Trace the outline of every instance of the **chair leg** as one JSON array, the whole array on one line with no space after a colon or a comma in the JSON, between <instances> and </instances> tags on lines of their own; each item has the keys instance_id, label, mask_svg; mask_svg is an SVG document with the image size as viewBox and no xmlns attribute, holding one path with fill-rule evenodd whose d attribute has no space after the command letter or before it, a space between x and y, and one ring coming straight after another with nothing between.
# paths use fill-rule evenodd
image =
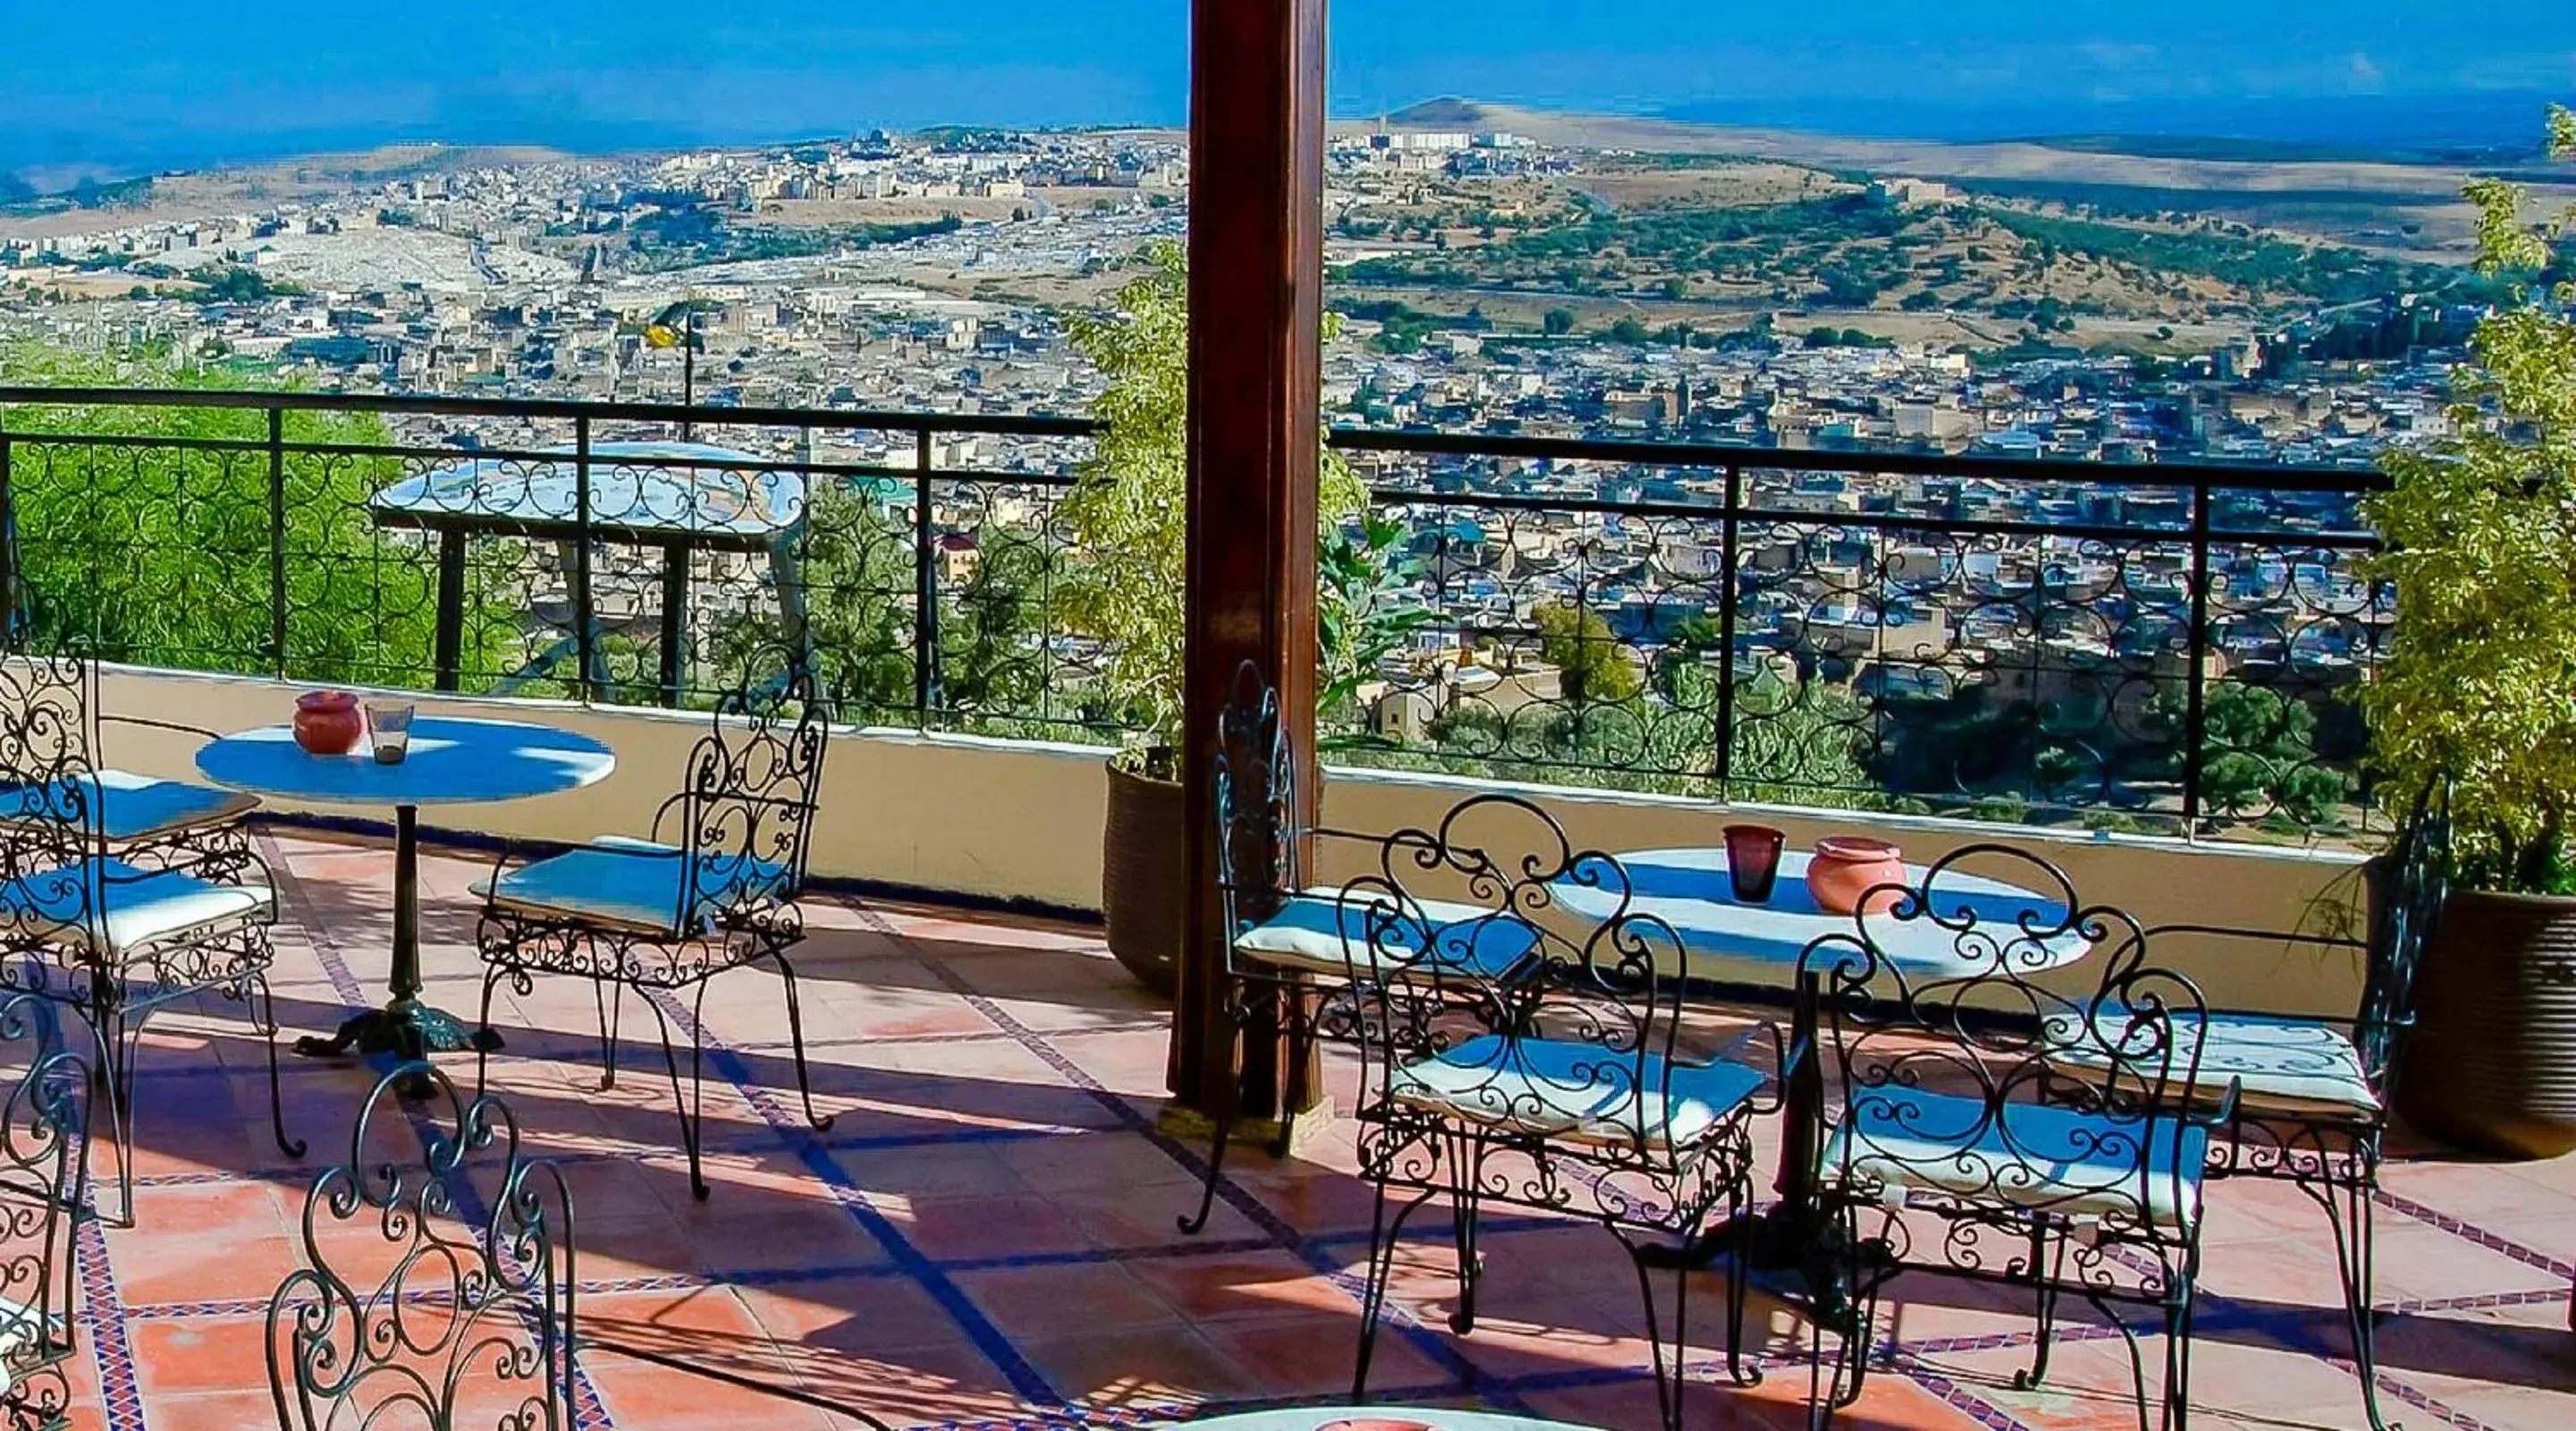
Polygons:
<instances>
[{"instance_id":1,"label":"chair leg","mask_svg":"<svg viewBox=\"0 0 2576 1431\"><path fill-rule=\"evenodd\" d=\"M134 1121L135 1063L143 1019L128 1020L122 987L113 976L101 972L92 977L92 999L86 1014L100 1059L96 1077L109 1120L109 1145L117 1160L121 1211L111 1214L92 1207L101 1222L121 1228L135 1227L133 1162L135 1139ZM100 1200L93 1189L93 1204Z\"/></svg>"},{"instance_id":2,"label":"chair leg","mask_svg":"<svg viewBox=\"0 0 2576 1431\"><path fill-rule=\"evenodd\" d=\"M697 1024L691 1027L689 1073L684 1082L672 1036L669 1016L648 993L642 1001L654 1015L681 1127L693 1196L700 1201L708 1200L712 1191L703 1176L701 1159L703 1051ZM702 1008L704 981L700 981L698 997Z\"/></svg>"},{"instance_id":3,"label":"chair leg","mask_svg":"<svg viewBox=\"0 0 2576 1431\"><path fill-rule=\"evenodd\" d=\"M781 973L791 1037L792 1056L800 1097L809 1126L817 1131L828 1131L834 1118L817 1113L813 1100L809 1067L802 1027L798 986L794 969L783 950L774 950L770 952Z\"/></svg>"},{"instance_id":4,"label":"chair leg","mask_svg":"<svg viewBox=\"0 0 2576 1431\"><path fill-rule=\"evenodd\" d=\"M243 985L254 1027L261 1035L266 1048L267 1080L271 1106L273 1138L281 1151L290 1158L301 1159L307 1152L307 1143L291 1136L286 1127L282 1105L282 1085L279 1048L280 1024L276 1015L274 993L264 973L254 973L245 977Z\"/></svg>"},{"instance_id":5,"label":"chair leg","mask_svg":"<svg viewBox=\"0 0 2576 1431\"><path fill-rule=\"evenodd\" d=\"M1201 1197L1196 1213L1180 1216L1176 1224L1181 1234L1195 1236L1204 1229L1212 1213L1213 1204L1221 1179L1221 1171L1243 1100L1240 1072L1228 1081L1224 1104L1217 1112L1210 1153L1203 1180ZM1247 1016L1239 983L1229 980L1225 998L1227 1025L1238 1049Z\"/></svg>"},{"instance_id":6,"label":"chair leg","mask_svg":"<svg viewBox=\"0 0 2576 1431\"><path fill-rule=\"evenodd\" d=\"M614 979L594 981L594 999L599 1012L603 1056L602 1075L598 1086L603 1092L615 1087L619 1053L624 984Z\"/></svg>"},{"instance_id":7,"label":"chair leg","mask_svg":"<svg viewBox=\"0 0 2576 1431\"><path fill-rule=\"evenodd\" d=\"M2032 1362L2027 1369L2015 1372L2013 1384L2018 1390L2034 1390L2044 1383L2048 1370L2057 1310L2061 1297L2066 1238L2062 1233L2054 1242L2054 1257L2046 1223L2034 1218L2030 1238L2030 1267L2037 1288L2036 1333Z\"/></svg>"},{"instance_id":8,"label":"chair leg","mask_svg":"<svg viewBox=\"0 0 2576 1431\"><path fill-rule=\"evenodd\" d=\"M1748 1213L1746 1189L1740 1184L1729 1190L1725 1213L1736 1232L1730 1261L1727 1306L1726 1348L1727 1368L1731 1381L1738 1387L1754 1387L1763 1381L1761 1370L1747 1364L1743 1357L1743 1334L1748 1312L1753 1249L1753 1225Z\"/></svg>"},{"instance_id":9,"label":"chair leg","mask_svg":"<svg viewBox=\"0 0 2576 1431\"><path fill-rule=\"evenodd\" d=\"M2372 1193L2376 1170L2364 1150L2354 1150L2356 1165L2351 1177L2337 1177L2329 1160L2320 1154L2316 1185L2301 1182L2326 1211L2335 1247L2365 1414L2371 1431L2390 1431L2380 1403L2377 1383L2375 1333L2375 1224Z\"/></svg>"},{"instance_id":10,"label":"chair leg","mask_svg":"<svg viewBox=\"0 0 2576 1431\"><path fill-rule=\"evenodd\" d=\"M2176 1278L2176 1289L2168 1301L2166 1312L2167 1350L2162 1425L2165 1431L2186 1431L2189 1411L2189 1376L2194 1315L2193 1279L2186 1275Z\"/></svg>"},{"instance_id":11,"label":"chair leg","mask_svg":"<svg viewBox=\"0 0 2576 1431\"><path fill-rule=\"evenodd\" d=\"M1454 1237L1457 1260L1458 1303L1449 1321L1453 1332L1462 1336L1471 1334L1475 1327L1477 1294L1482 1268L1480 1241L1480 1201L1475 1188L1476 1144L1469 1135L1461 1134L1451 1138L1452 1172L1450 1183Z\"/></svg>"},{"instance_id":12,"label":"chair leg","mask_svg":"<svg viewBox=\"0 0 2576 1431\"><path fill-rule=\"evenodd\" d=\"M1865 1389L1874 1334L1876 1305L1885 1278L1867 1265L1856 1219L1847 1209L1837 1220L1834 1232L1838 1248L1816 1260L1816 1277L1838 1280L1843 1290L1841 1344L1831 1364L1830 1381L1819 1390L1811 1380L1810 1425L1823 1426L1833 1413L1857 1403ZM1822 1343L1827 1317L1810 1317L1815 1339L1816 1379L1825 1378Z\"/></svg>"},{"instance_id":13,"label":"chair leg","mask_svg":"<svg viewBox=\"0 0 2576 1431\"><path fill-rule=\"evenodd\" d=\"M1613 1226L1612 1230L1629 1255L1637 1275L1655 1373L1659 1410L1664 1431L1679 1431L1683 1423L1683 1400L1687 1382L1687 1307L1691 1270L1686 1264L1673 1269L1674 1299L1669 1346L1663 1332L1651 1269L1640 1248Z\"/></svg>"},{"instance_id":14,"label":"chair leg","mask_svg":"<svg viewBox=\"0 0 2576 1431\"><path fill-rule=\"evenodd\" d=\"M508 972L505 966L488 964L482 984L478 1015L478 1028L489 1031L492 1026L492 1012L498 985ZM478 1099L484 1095L488 1079L490 1040L479 1038L475 1040L475 1095Z\"/></svg>"},{"instance_id":15,"label":"chair leg","mask_svg":"<svg viewBox=\"0 0 2576 1431\"><path fill-rule=\"evenodd\" d=\"M1421 1189L1389 1219L1387 1185L1381 1181L1374 1183L1374 1203L1368 1265L1362 1299L1362 1311L1351 1396L1354 1403L1365 1403L1374 1344L1391 1280L1392 1265L1404 1223L1429 1200L1430 1188Z\"/></svg>"}]
</instances>

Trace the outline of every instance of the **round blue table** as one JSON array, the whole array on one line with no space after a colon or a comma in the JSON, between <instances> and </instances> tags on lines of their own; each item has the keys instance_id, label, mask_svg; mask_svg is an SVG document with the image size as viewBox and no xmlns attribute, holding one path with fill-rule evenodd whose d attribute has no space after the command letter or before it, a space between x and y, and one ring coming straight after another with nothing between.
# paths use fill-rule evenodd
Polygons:
<instances>
[{"instance_id":1,"label":"round blue table","mask_svg":"<svg viewBox=\"0 0 2576 1431\"><path fill-rule=\"evenodd\" d=\"M499 1046L490 1029L470 1030L452 1015L420 1001L417 814L420 806L498 802L563 792L593 784L614 770L614 755L606 746L585 736L529 723L474 719L415 717L404 761L380 765L365 744L349 755L317 758L296 745L289 726L264 727L216 739L199 750L196 764L206 778L219 786L309 803L394 810L397 836L389 1004L351 1017L330 1039L299 1038L297 1051L310 1055L389 1052L406 1061L434 1052Z\"/></svg>"}]
</instances>

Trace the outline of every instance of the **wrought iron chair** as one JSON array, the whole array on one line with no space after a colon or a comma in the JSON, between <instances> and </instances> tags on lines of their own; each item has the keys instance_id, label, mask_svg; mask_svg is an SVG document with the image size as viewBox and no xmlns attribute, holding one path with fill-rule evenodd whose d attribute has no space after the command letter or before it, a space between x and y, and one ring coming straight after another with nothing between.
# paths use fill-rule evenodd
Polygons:
<instances>
[{"instance_id":1,"label":"wrought iron chair","mask_svg":"<svg viewBox=\"0 0 2576 1431\"><path fill-rule=\"evenodd\" d=\"M52 1003L38 996L21 993L0 1006L0 1068L6 1068L6 1100L0 1103L0 1410L9 1431L54 1431L66 1424L69 1392L62 1365L74 1349L71 1315L78 1260L76 1223L87 1195L77 1149L87 1141L90 1071L83 1059L64 1050Z\"/></svg>"},{"instance_id":2,"label":"wrought iron chair","mask_svg":"<svg viewBox=\"0 0 2576 1431\"><path fill-rule=\"evenodd\" d=\"M104 840L128 861L147 868L185 867L212 881L232 882L250 867L251 844L246 820L261 804L256 796L190 782L143 775L103 765L72 778L43 768L21 769L0 750L0 828L24 822L59 822L89 818L92 812ZM105 750L100 727L111 724L212 739L212 732L160 719L104 712L98 698L95 664L83 662L83 749L93 761ZM41 638L18 615L38 610L31 593L15 581L9 583L10 611L0 622L0 648L11 662L31 655L38 639L77 649L78 637L58 632ZM16 681L0 677L0 699L22 699ZM79 801L73 802L71 780L79 780Z\"/></svg>"},{"instance_id":3,"label":"wrought iron chair","mask_svg":"<svg viewBox=\"0 0 2576 1431\"><path fill-rule=\"evenodd\" d=\"M0 821L0 960L0 987L40 994L77 1010L96 1041L123 1204L110 1221L131 1225L135 1057L142 1031L152 1014L176 1001L209 991L246 1004L253 1028L267 1042L273 1137L288 1157L301 1157L305 1147L285 1131L277 1058L277 1022L267 978L276 901L268 873L236 826L212 854L177 855L167 842L142 851L115 821L121 797L96 766L96 667L82 655L15 654L0 660L0 775L15 791L42 791L40 817ZM192 827L182 835L193 837L212 827Z\"/></svg>"},{"instance_id":4,"label":"wrought iron chair","mask_svg":"<svg viewBox=\"0 0 2576 1431\"><path fill-rule=\"evenodd\" d=\"M1696 1242L1714 1212L1747 1229L1755 1116L1774 1109L1784 1051L1777 1028L1760 1024L1726 1041L1709 1025L1704 1054L1686 1049L1680 937L1657 918L1631 910L1627 875L1610 855L1576 849L1546 812L1513 796L1487 795L1461 802L1435 830L1404 829L1383 841L1377 870L1341 888L1338 916L1365 936L1346 947L1363 1063L1359 1158L1377 1194L1353 1397L1362 1400L1403 1224L1435 1194L1450 1199L1459 1259L1458 1333L1473 1331L1480 1266L1477 1225L1487 1205L1519 1206L1599 1223L1628 1251L1642 1293L1664 1426L1682 1424L1690 1272L1674 1274L1669 1326L1659 1310L1652 1270L1669 1241ZM1759 1379L1739 1354L1748 1283L1732 1277L1725 1328L1728 1375L1741 1385ZM1505 968L1442 951L1473 948L1500 934L1535 951L1535 960ZM1578 920L1556 905L1555 889L1584 885L1616 901L1608 918ZM1479 911L1463 919L1431 913L1455 899ZM1768 1070L1742 1060L1745 1052L1768 1040Z\"/></svg>"},{"instance_id":5,"label":"wrought iron chair","mask_svg":"<svg viewBox=\"0 0 2576 1431\"><path fill-rule=\"evenodd\" d=\"M749 684L725 696L687 762L684 787L658 809L651 839L609 837L512 869L507 848L477 892L485 900L476 938L486 966L480 1020L488 1029L494 997L503 980L524 995L537 975L565 975L593 981L599 1007L606 1089L615 1083L624 993L631 988L655 1017L697 1198L711 1194L702 1174L703 1007L707 980L719 973L765 960L777 966L783 982L798 1088L810 1125L824 1130L832 1121L814 1112L794 969L787 953L803 939L802 890L828 733L811 666L793 662L786 677ZM690 1048L685 1077L673 1039L673 1020L680 1020ZM477 1051L477 1089L488 1070L488 1051Z\"/></svg>"},{"instance_id":6,"label":"wrought iron chair","mask_svg":"<svg viewBox=\"0 0 2576 1431\"><path fill-rule=\"evenodd\" d=\"M1821 1128L1815 1194L1822 1221L1816 1284L1833 1292L1816 1318L1811 1414L1819 1423L1859 1398L1866 1378L1879 1296L1893 1277L1910 1270L2029 1289L2039 1329L2031 1366L2015 1382L2029 1388L2045 1380L2059 1305L2071 1293L2116 1327L2131 1355L2141 1427L2152 1424L2140 1333L2115 1308L2150 1307L2160 1314L2167 1345L2161 1424L2177 1431L2187 1422L2194 1285L2199 1273L2202 1183L2212 1133L2234 1116L2236 1088L2204 1089L2195 1045L2180 1033L2207 1016L2205 1003L2188 978L2146 965L2146 936L2128 915L2105 906L2066 906L2061 921L2030 911L1999 920L1975 898L1945 892L1945 882L1968 861L2033 858L2003 846L1970 846L1930 866L1919 886L1808 947L1801 970L1816 979L1819 1039L1840 1091ZM1914 977L1890 949L1925 945L1927 931L1954 949L1967 968ZM2092 993L2057 994L2035 981L2040 972L2067 964L2069 948L2101 971ZM1824 1333L1834 1322L1843 1336L1828 1362Z\"/></svg>"},{"instance_id":7,"label":"wrought iron chair","mask_svg":"<svg viewBox=\"0 0 2576 1431\"><path fill-rule=\"evenodd\" d=\"M410 1424L436 1429L478 1423L529 1431L571 1431L577 1290L572 1202L566 1183L550 1164L522 1156L517 1120L497 1097L462 1098L451 1080L426 1061L399 1065L378 1082L358 1112L347 1161L316 1176L300 1221L304 1266L289 1275L271 1297L267 1317L268 1378L280 1431L321 1431Z\"/></svg>"},{"instance_id":8,"label":"wrought iron chair","mask_svg":"<svg viewBox=\"0 0 2576 1431\"><path fill-rule=\"evenodd\" d=\"M2147 946L2169 960L2181 948L2240 955L2291 952L2359 963L2363 993L2349 1018L2295 1018L2253 1011L2210 1009L2202 1019L2177 1022L2177 1032L2196 1059L2203 1082L2231 1080L2242 1090L2233 1118L2216 1130L2207 1170L2209 1178L2256 1177L2287 1180L2320 1204L2333 1239L2366 1412L2374 1431L2386 1431L2377 1393L2373 1301L2374 1197L2405 1036L2414 1022L2415 968L2447 895L2448 824L2446 803L2437 792L2406 821L2390 849L2371 864L2368 938L2180 923L2146 929ZM2059 1061L2078 1077L2099 1070L2098 1040L2068 1040Z\"/></svg>"},{"instance_id":9,"label":"wrought iron chair","mask_svg":"<svg viewBox=\"0 0 2576 1431\"><path fill-rule=\"evenodd\" d=\"M1213 778L1219 891L1227 943L1220 1001L1237 1046L1253 1028L1278 1029L1288 1041L1291 1067L1302 1066L1318 1038L1355 1039L1357 998L1348 975L1354 965L1371 966L1369 930L1339 903L1340 890L1307 884L1303 874L1302 835L1374 851L1380 838L1329 829L1299 829L1295 755L1281 727L1278 694L1249 661L1238 669L1235 691L1219 719ZM1537 942L1518 926L1481 919L1485 911L1473 905L1434 900L1420 905L1422 946L1431 960L1459 959L1497 981L1536 958ZM1178 1222L1181 1232L1195 1236L1207 1224L1245 1092L1239 1076L1218 1116L1198 1208ZM1271 1152L1286 1157L1291 1129L1283 1122ZM1452 927L1473 932L1451 938Z\"/></svg>"}]
</instances>

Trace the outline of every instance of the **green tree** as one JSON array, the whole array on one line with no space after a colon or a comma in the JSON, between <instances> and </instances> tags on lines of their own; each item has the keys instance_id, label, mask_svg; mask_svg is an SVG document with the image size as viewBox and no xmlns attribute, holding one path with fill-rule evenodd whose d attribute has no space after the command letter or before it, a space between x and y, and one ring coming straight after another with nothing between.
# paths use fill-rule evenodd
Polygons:
<instances>
[{"instance_id":1,"label":"green tree","mask_svg":"<svg viewBox=\"0 0 2576 1431\"><path fill-rule=\"evenodd\" d=\"M1549 336L1564 336L1572 333L1576 326L1576 315L1570 310L1562 308L1552 308L1543 313L1542 324L1544 333Z\"/></svg>"},{"instance_id":2,"label":"green tree","mask_svg":"<svg viewBox=\"0 0 2576 1431\"><path fill-rule=\"evenodd\" d=\"M272 514L265 414L253 409L47 405L14 406L7 414L20 588L32 642L83 646L104 659L186 669L285 674L297 680L425 686L433 675L436 614L435 563L425 537L377 526L367 505L374 493L408 475L399 459L346 455L347 450L391 445L393 436L374 416L288 410L283 419L285 650L273 649L270 565ZM180 389L213 385L149 348L99 359L32 347L0 348L0 379L23 385L120 385ZM485 565L469 565L461 655L467 671L492 671L525 647L528 600ZM258 386L259 376L226 369L223 387ZM144 445L101 444L100 437L140 440Z\"/></svg>"},{"instance_id":3,"label":"green tree","mask_svg":"<svg viewBox=\"0 0 2576 1431\"><path fill-rule=\"evenodd\" d=\"M1544 604L1532 612L1542 658L1559 671L1563 698L1574 706L1589 703L1614 704L1634 699L1645 688L1641 673L1598 612L1569 602Z\"/></svg>"},{"instance_id":4,"label":"green tree","mask_svg":"<svg viewBox=\"0 0 2576 1431\"><path fill-rule=\"evenodd\" d=\"M2316 742L2317 713L2308 703L2274 689L2221 680L2207 689L2203 699L2204 734L2199 791L2205 808L2240 817L2260 812L2275 815L2306 829L2331 825L2355 786L2347 772L2320 762ZM2181 729L2182 696L2160 698L2159 706L2169 726Z\"/></svg>"},{"instance_id":5,"label":"green tree","mask_svg":"<svg viewBox=\"0 0 2576 1431\"><path fill-rule=\"evenodd\" d=\"M798 540L795 590L781 595L784 604L803 608L804 648L812 654L821 691L836 706L862 719L912 709L914 698L914 643L910 602L915 580L915 544L911 524L892 515L870 490L846 481L825 481L808 488L804 530ZM720 623L710 641L710 652L725 683L756 675L765 666L781 664L796 642L777 612L755 606Z\"/></svg>"},{"instance_id":6,"label":"green tree","mask_svg":"<svg viewBox=\"0 0 2576 1431\"><path fill-rule=\"evenodd\" d=\"M1120 290L1113 311L1078 315L1070 323L1072 342L1104 375L1108 383L1092 409L1103 428L1060 512L1074 539L1063 586L1064 609L1073 628L1101 642L1100 681L1124 718L1158 744L1169 744L1182 719L1187 527L1188 283L1186 251L1167 241L1146 250L1143 270ZM1322 520L1334 524L1364 504L1367 494L1338 454L1325 447L1320 455Z\"/></svg>"},{"instance_id":7,"label":"green tree","mask_svg":"<svg viewBox=\"0 0 2576 1431\"><path fill-rule=\"evenodd\" d=\"M2472 343L2476 369L2453 416L2457 436L2428 452L2394 452L2384 461L2393 484L2367 502L2365 512L2386 546L2364 569L2394 584L2399 609L2387 663L2359 695L2372 735L2370 765L2388 794L2406 801L2438 782L2451 781L2462 877L2485 888L2542 892L2571 884L2566 845L2576 806L2576 560L2576 303L2576 282L2534 287L2558 257L2576 206L2536 225L2524 217L2525 192L2501 179L2479 179L2466 189L2480 213L2478 266L2486 277L2511 283L2512 300L2479 323ZM2548 150L2556 158L2576 157L2576 111L2550 109Z\"/></svg>"},{"instance_id":8,"label":"green tree","mask_svg":"<svg viewBox=\"0 0 2576 1431\"><path fill-rule=\"evenodd\" d=\"M972 574L952 595L954 608L941 623L940 690L949 708L989 719L1035 714L1046 686L1045 591L1053 576L1055 556L1041 534L1010 534L988 524L979 534L979 559Z\"/></svg>"}]
</instances>

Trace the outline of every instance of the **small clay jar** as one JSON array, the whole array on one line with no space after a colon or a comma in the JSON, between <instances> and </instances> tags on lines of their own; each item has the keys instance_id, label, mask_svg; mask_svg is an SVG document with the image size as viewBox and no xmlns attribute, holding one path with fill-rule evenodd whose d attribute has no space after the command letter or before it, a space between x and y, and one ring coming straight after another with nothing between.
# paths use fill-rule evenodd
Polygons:
<instances>
[{"instance_id":1,"label":"small clay jar","mask_svg":"<svg viewBox=\"0 0 2576 1431\"><path fill-rule=\"evenodd\" d=\"M292 728L295 742L309 754L320 757L345 756L357 748L365 733L364 719L357 696L350 691L311 691L298 698Z\"/></svg>"},{"instance_id":2,"label":"small clay jar","mask_svg":"<svg viewBox=\"0 0 2576 1431\"><path fill-rule=\"evenodd\" d=\"M1898 846L1883 840L1854 836L1831 836L1817 839L1806 870L1805 882L1819 909L1833 914L1860 913L1865 896L1871 913L1883 913L1903 899L1906 872Z\"/></svg>"}]
</instances>

